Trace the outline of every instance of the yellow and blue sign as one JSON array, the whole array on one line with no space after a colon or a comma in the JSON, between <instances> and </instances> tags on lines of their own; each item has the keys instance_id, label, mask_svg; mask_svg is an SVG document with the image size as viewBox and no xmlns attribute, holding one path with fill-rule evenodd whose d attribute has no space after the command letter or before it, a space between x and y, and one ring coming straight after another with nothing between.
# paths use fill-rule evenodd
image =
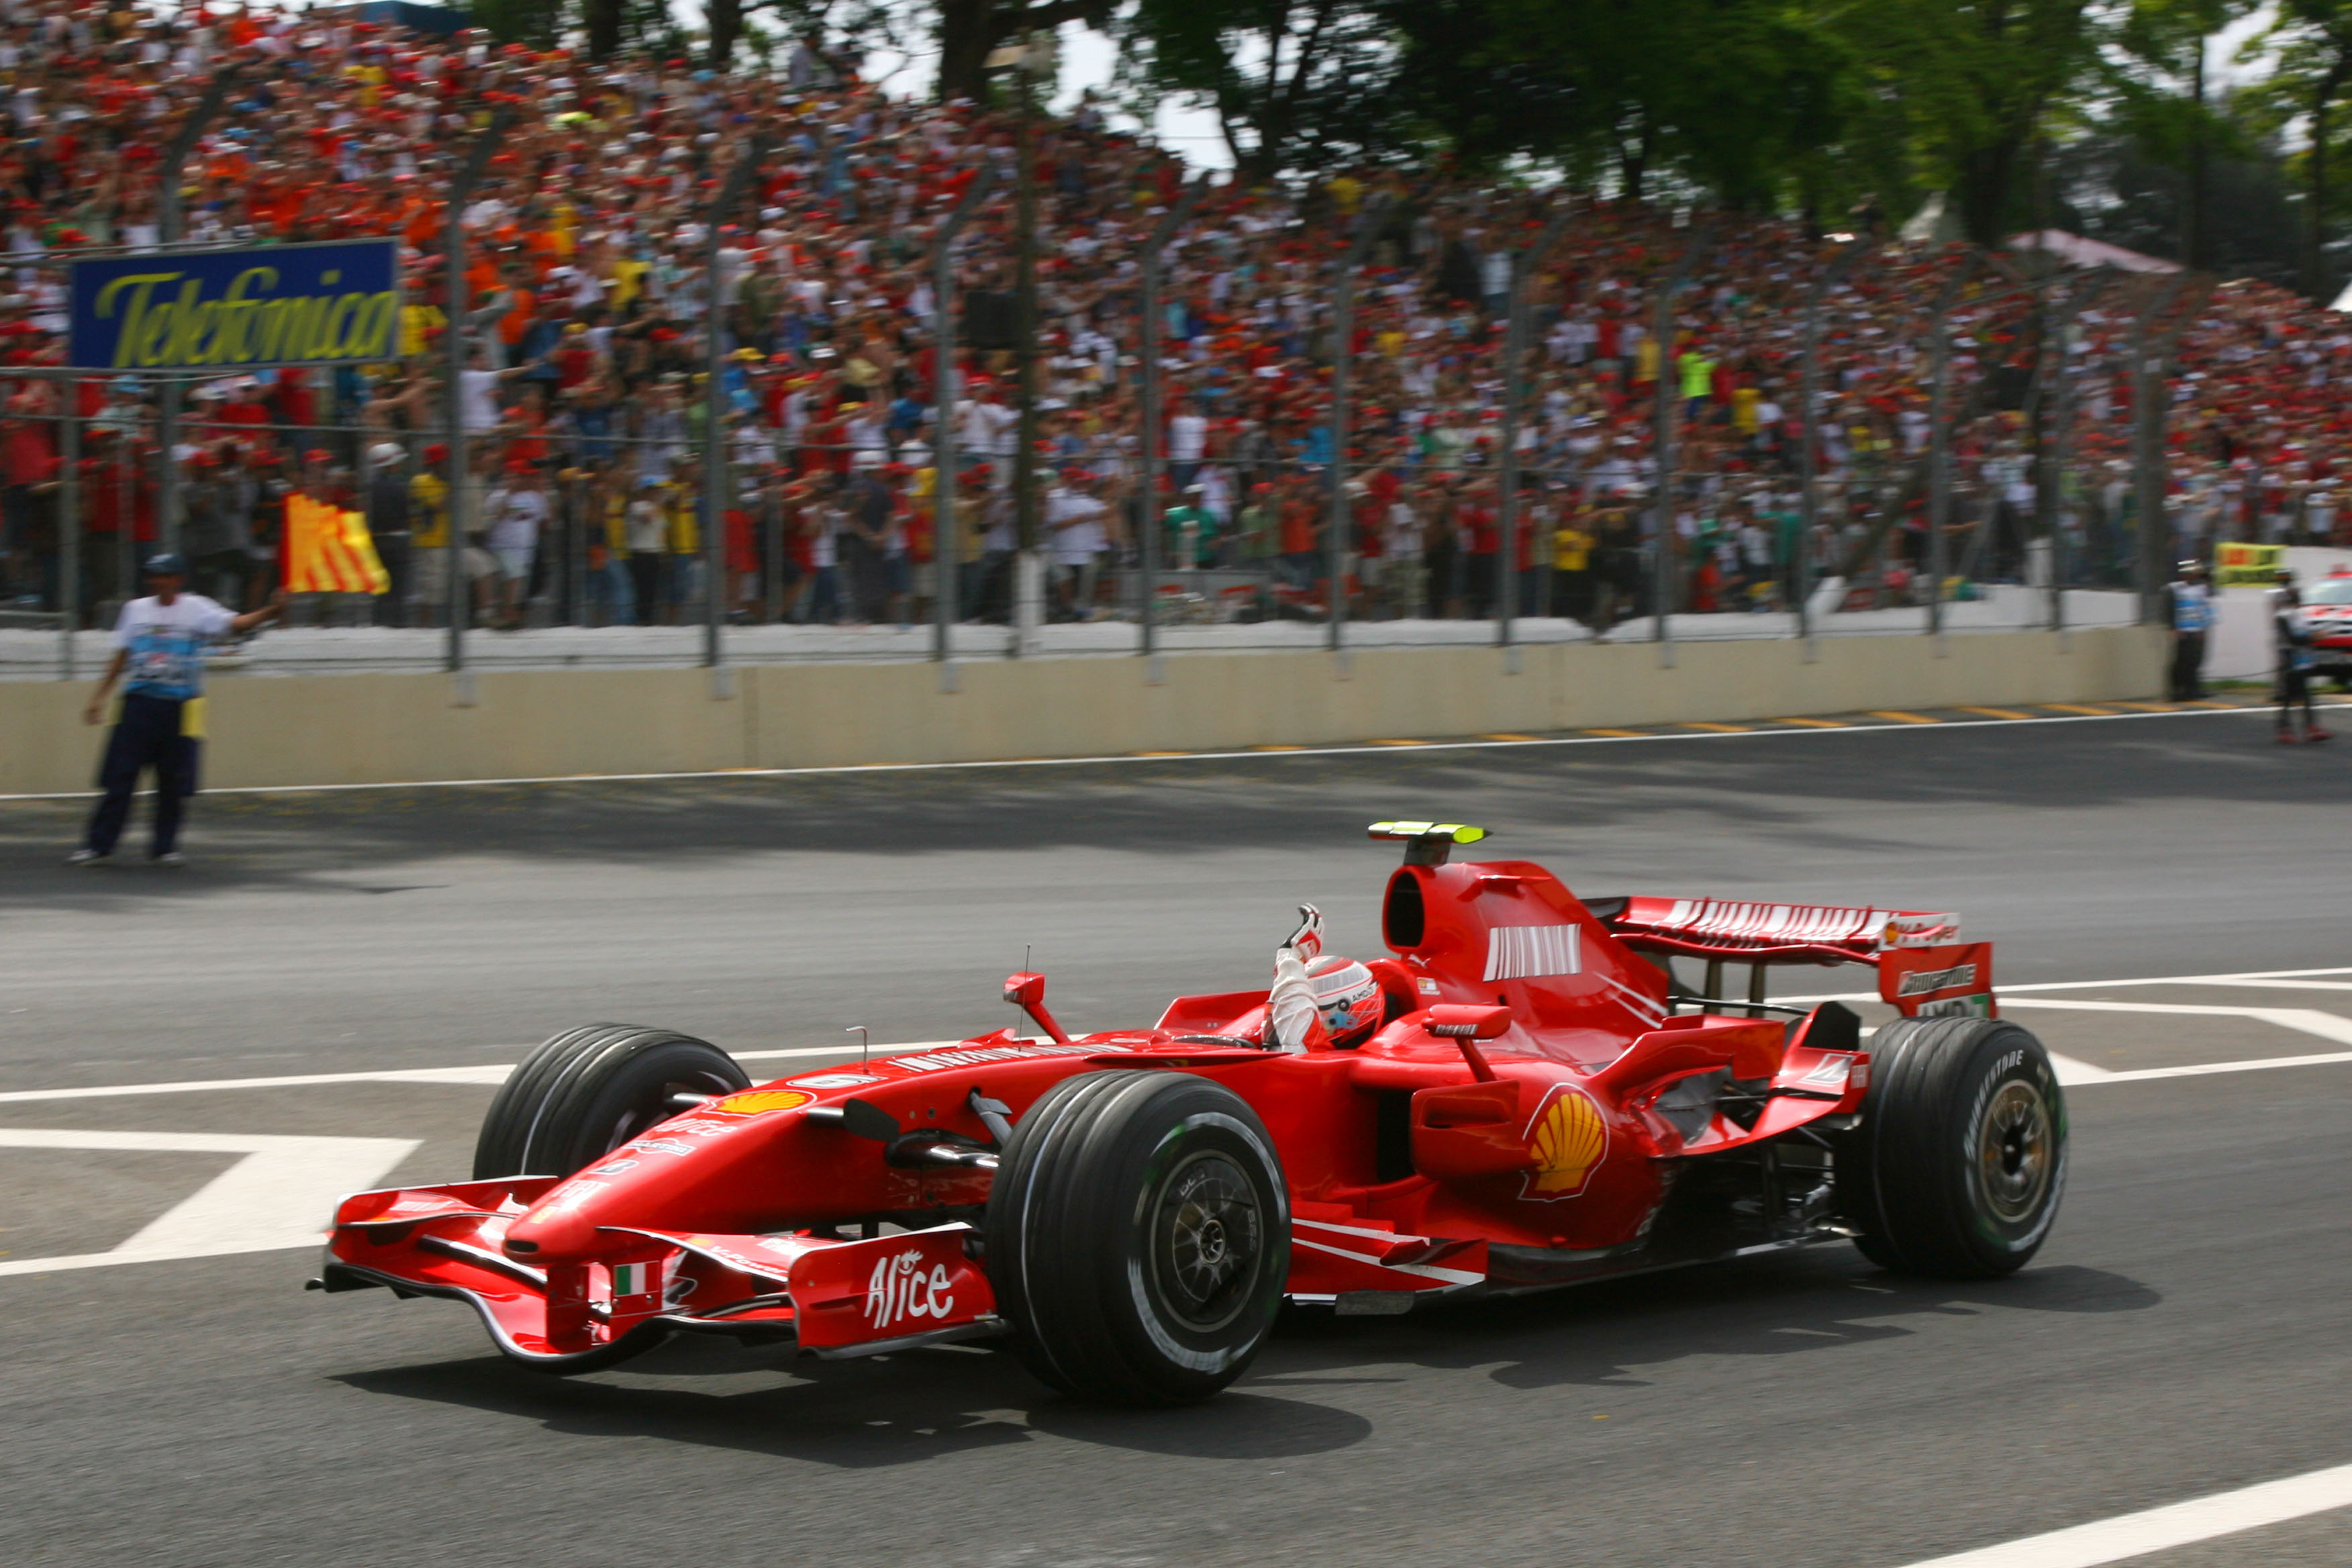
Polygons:
<instances>
[{"instance_id":1,"label":"yellow and blue sign","mask_svg":"<svg viewBox=\"0 0 2352 1568\"><path fill-rule=\"evenodd\" d=\"M2225 542L2217 544L2213 582L2219 587L2257 586L2265 588L2276 585L2277 573L2286 564L2284 545Z\"/></svg>"},{"instance_id":2,"label":"yellow and blue sign","mask_svg":"<svg viewBox=\"0 0 2352 1568\"><path fill-rule=\"evenodd\" d=\"M226 250L152 254L76 261L71 265L69 361L77 368L126 372L215 372L270 366L376 362L396 358L399 310L396 240L368 239Z\"/></svg>"}]
</instances>

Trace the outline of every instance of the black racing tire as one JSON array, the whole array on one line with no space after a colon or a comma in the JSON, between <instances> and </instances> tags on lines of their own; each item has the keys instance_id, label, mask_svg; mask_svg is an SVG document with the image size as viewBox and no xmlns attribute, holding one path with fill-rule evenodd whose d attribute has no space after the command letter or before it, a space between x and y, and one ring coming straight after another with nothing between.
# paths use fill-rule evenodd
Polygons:
<instances>
[{"instance_id":1,"label":"black racing tire","mask_svg":"<svg viewBox=\"0 0 2352 1568\"><path fill-rule=\"evenodd\" d=\"M1903 1019L1880 1028L1869 1042L1872 1079L1859 1125L1838 1140L1835 1166L1838 1204L1865 1257L1889 1270L1933 1279L1986 1279L2010 1274L2028 1262L2046 1239L2061 1204L2067 1169L2068 1122L2064 1097L2044 1047L2027 1030L2006 1021L1971 1016Z\"/></svg>"},{"instance_id":2,"label":"black racing tire","mask_svg":"<svg viewBox=\"0 0 2352 1568\"><path fill-rule=\"evenodd\" d=\"M1026 1366L1050 1387L1077 1398L1104 1404L1160 1405L1201 1401L1222 1390L1246 1369L1272 1331L1289 1268L1290 1228L1286 1190L1273 1142L1257 1115L1234 1092L1204 1078L1176 1072L1114 1069L1079 1074L1055 1086L1021 1118L1001 1156L984 1220L985 1263L1000 1311L1013 1328L1013 1346Z\"/></svg>"},{"instance_id":3,"label":"black racing tire","mask_svg":"<svg viewBox=\"0 0 2352 1568\"><path fill-rule=\"evenodd\" d=\"M515 1068L485 1114L472 1171L477 1181L522 1175L569 1175L677 1110L669 1099L677 1093L725 1094L749 1087L750 1079L731 1057L708 1042L666 1030L605 1023L574 1029L548 1039Z\"/></svg>"}]
</instances>

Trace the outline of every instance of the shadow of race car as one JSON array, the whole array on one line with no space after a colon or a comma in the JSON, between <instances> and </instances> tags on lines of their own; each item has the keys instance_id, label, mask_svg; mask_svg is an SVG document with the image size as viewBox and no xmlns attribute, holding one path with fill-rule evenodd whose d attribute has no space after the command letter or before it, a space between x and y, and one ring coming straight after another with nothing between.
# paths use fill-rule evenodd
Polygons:
<instances>
[{"instance_id":1,"label":"shadow of race car","mask_svg":"<svg viewBox=\"0 0 2352 1568\"><path fill-rule=\"evenodd\" d=\"M470 1304L507 1357L556 1373L609 1366L679 1331L788 1342L823 1358L866 1355L953 1341L1002 1337L1046 1384L1087 1399L1153 1405L1210 1396L1249 1366L1285 1300L1348 1314L1402 1314L1432 1299L1519 1293L1848 1238L1882 1267L1913 1275L1987 1279L2022 1267L2048 1236L2066 1179L2067 1112L2049 1057L2032 1035L1996 1016L1990 944L1958 942L1956 918L1930 912L1647 897L1580 900L1538 864L1450 858L1483 829L1422 822L1375 824L1371 835L1405 846L1381 910L1388 957L1364 964L1378 995L1354 1044L1319 1028L1283 1046L1265 991L1177 997L1152 1026L1071 1037L1048 1010L1042 974L1014 973L1004 989L1035 1032L1003 1028L954 1045L753 1084L731 1057L707 1042L656 1029L602 1024L555 1036L517 1067L485 1116L470 1182L356 1194L340 1204L318 1289L445 1297ZM1834 1000L1798 1008L1766 999L1770 966L1867 964L1899 1017L1864 1040L1859 1015ZM1747 967L1747 995L1724 995L1727 967Z\"/></svg>"}]
</instances>

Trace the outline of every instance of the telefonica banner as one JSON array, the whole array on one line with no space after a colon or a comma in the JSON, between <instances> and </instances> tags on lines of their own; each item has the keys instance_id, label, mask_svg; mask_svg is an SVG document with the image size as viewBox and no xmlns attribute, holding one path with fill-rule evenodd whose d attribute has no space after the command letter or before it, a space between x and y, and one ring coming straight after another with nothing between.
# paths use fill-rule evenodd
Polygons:
<instances>
[{"instance_id":1,"label":"telefonica banner","mask_svg":"<svg viewBox=\"0 0 2352 1568\"><path fill-rule=\"evenodd\" d=\"M223 371L252 367L382 361L396 358L398 297L395 239L369 239L201 252L161 253L72 262L69 361L77 368L123 371Z\"/></svg>"}]
</instances>

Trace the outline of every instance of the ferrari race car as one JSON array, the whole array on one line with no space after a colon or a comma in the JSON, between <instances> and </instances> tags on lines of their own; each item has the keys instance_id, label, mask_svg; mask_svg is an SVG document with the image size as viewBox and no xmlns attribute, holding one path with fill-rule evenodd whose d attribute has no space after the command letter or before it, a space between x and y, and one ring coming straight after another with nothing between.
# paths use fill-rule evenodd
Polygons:
<instances>
[{"instance_id":1,"label":"ferrari race car","mask_svg":"<svg viewBox=\"0 0 2352 1568\"><path fill-rule=\"evenodd\" d=\"M1643 896L1582 900L1531 861L1450 862L1483 829L1419 822L1375 825L1405 856L1387 883L1371 1009L1342 1028L1277 1040L1265 991L1177 997L1153 1026L1072 1037L1048 1010L1041 974L1014 973L1003 991L1034 1027L759 1084L712 1044L661 1030L601 1024L556 1036L517 1067L486 1115L470 1182L355 1194L339 1205L318 1289L446 1297L473 1306L507 1357L557 1373L605 1367L682 1331L782 1342L827 1358L1002 1336L1045 1383L1080 1398L1150 1405L1203 1398L1237 1378L1262 1347L1285 1300L1350 1314L1400 1314L1433 1299L1528 1291L1849 1237L1878 1265L1922 1276L1995 1277L2023 1266L2050 1232L2066 1176L2067 1113L2048 1055L2031 1034L1996 1016L1990 944L1959 942L1951 915ZM1766 1001L1769 965L1868 964L1899 1017L1864 1042L1857 1013L1833 1001L1801 1009ZM1747 965L1746 997L1724 995L1726 965Z\"/></svg>"},{"instance_id":2,"label":"ferrari race car","mask_svg":"<svg viewBox=\"0 0 2352 1568\"><path fill-rule=\"evenodd\" d=\"M2334 678L2341 689L2352 691L2352 570L2340 568L2311 585L2303 595L2305 617L2312 632L2311 649L2314 674Z\"/></svg>"}]
</instances>

